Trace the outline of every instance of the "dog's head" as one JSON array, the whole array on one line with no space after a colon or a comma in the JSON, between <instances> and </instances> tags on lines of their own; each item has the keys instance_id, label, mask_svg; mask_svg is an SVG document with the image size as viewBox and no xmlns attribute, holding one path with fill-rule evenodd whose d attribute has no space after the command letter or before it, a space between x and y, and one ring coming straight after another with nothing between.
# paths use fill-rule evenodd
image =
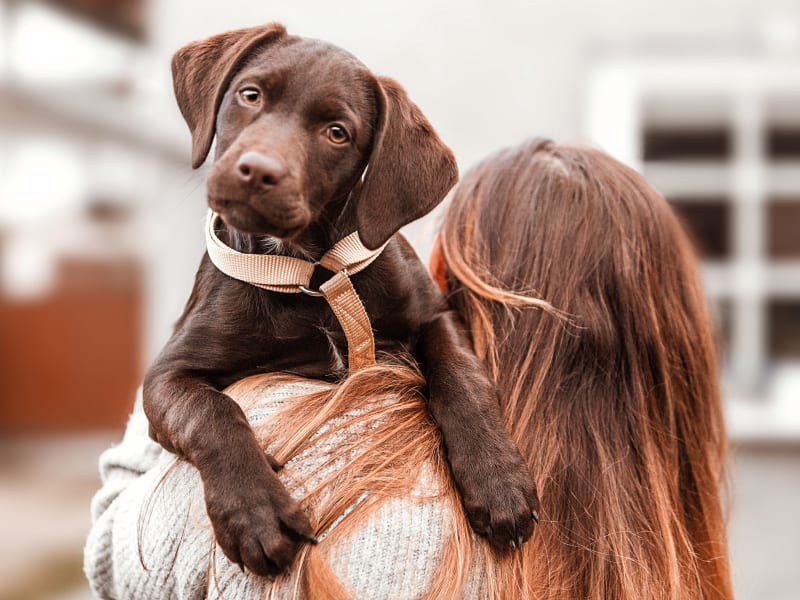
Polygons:
<instances>
[{"instance_id":1,"label":"dog's head","mask_svg":"<svg viewBox=\"0 0 800 600\"><path fill-rule=\"evenodd\" d=\"M287 35L284 27L274 24L224 33L183 47L173 56L172 71L177 101L193 137L192 165L197 168L204 162L216 134L216 157L208 182L208 202L230 227L249 233L266 234L291 240L319 218L328 204L341 201L354 191L357 228L366 247L379 248L397 229L431 211L457 180L457 167L451 151L444 145L422 113L395 81L374 76L364 65L344 50L323 42Z\"/></svg>"}]
</instances>

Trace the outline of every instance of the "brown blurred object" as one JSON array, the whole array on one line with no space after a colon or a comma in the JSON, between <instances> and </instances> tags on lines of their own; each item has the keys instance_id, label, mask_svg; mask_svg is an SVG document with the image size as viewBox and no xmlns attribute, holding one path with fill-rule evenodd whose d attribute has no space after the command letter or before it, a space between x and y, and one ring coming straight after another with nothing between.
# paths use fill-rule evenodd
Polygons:
<instances>
[{"instance_id":1,"label":"brown blurred object","mask_svg":"<svg viewBox=\"0 0 800 600\"><path fill-rule=\"evenodd\" d=\"M768 329L768 339L770 354L779 359L800 359L800 301L793 299L777 299L769 302L767 307Z\"/></svg>"},{"instance_id":2,"label":"brown blurred object","mask_svg":"<svg viewBox=\"0 0 800 600\"><path fill-rule=\"evenodd\" d=\"M0 431L19 433L47 432L121 428L130 409L140 377L142 314L142 276L139 265L132 260L94 261L67 259L60 263L56 285L48 295L33 299L0 298Z\"/></svg>"},{"instance_id":3,"label":"brown blurred object","mask_svg":"<svg viewBox=\"0 0 800 600\"><path fill-rule=\"evenodd\" d=\"M139 42L145 41L146 37L147 15L147 0L48 0L50 4L55 5L92 22L113 32L118 33Z\"/></svg>"},{"instance_id":4,"label":"brown blurred object","mask_svg":"<svg viewBox=\"0 0 800 600\"><path fill-rule=\"evenodd\" d=\"M795 126L775 125L768 128L766 132L766 151L769 157L774 160L792 160L800 157L800 127Z\"/></svg>"},{"instance_id":5,"label":"brown blurred object","mask_svg":"<svg viewBox=\"0 0 800 600\"><path fill-rule=\"evenodd\" d=\"M670 202L686 228L701 257L708 260L721 260L730 258L731 252L731 242L730 238L731 224L731 202L724 197L715 196L711 197L691 198L684 197L670 198Z\"/></svg>"},{"instance_id":6,"label":"brown blurred object","mask_svg":"<svg viewBox=\"0 0 800 600\"><path fill-rule=\"evenodd\" d=\"M643 158L647 161L666 160L678 158L682 160L725 160L731 157L733 145L732 134L728 128L724 127L681 128L674 127L650 127L643 133Z\"/></svg>"},{"instance_id":7,"label":"brown blurred object","mask_svg":"<svg viewBox=\"0 0 800 600\"><path fill-rule=\"evenodd\" d=\"M767 236L769 257L775 259L800 259L800 203L797 198L773 198L768 204L767 224L768 228Z\"/></svg>"}]
</instances>

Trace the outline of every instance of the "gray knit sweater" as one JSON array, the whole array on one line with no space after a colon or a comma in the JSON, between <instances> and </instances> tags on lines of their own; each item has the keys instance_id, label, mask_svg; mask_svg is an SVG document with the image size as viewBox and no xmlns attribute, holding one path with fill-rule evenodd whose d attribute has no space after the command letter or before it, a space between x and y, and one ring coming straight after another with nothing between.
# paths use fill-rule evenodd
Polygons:
<instances>
[{"instance_id":1,"label":"gray knit sweater","mask_svg":"<svg viewBox=\"0 0 800 600\"><path fill-rule=\"evenodd\" d=\"M275 581L242 572L213 546L210 525L205 511L199 475L191 465L178 461L148 437L148 424L138 397L121 443L104 452L99 460L102 486L92 501L92 527L85 547L84 568L94 594L101 598L144 600L162 598L181 600L301 597L296 577L292 576ZM428 465L423 465L413 494L424 498L391 498L348 535L326 546L325 559L341 583L354 597L374 600L416 598L426 593L453 530L453 513ZM337 440L358 434L350 426L319 441L287 463L285 471L303 477L312 476L312 482L331 473L323 466L337 451ZM247 417L253 424L267 418L279 407L295 400L296 395L319 389L314 383L289 385L269 391ZM281 477L295 498L304 493L285 474ZM478 590L480 577L474 577L468 588ZM467 595L480 597L474 590Z\"/></svg>"}]
</instances>

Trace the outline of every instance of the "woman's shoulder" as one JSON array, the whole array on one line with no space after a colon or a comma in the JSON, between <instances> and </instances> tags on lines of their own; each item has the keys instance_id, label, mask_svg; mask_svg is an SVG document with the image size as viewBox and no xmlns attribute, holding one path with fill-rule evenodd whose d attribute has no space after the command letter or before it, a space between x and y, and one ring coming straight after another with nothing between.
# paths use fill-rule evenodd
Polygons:
<instances>
[{"instance_id":1,"label":"woman's shoulder","mask_svg":"<svg viewBox=\"0 0 800 600\"><path fill-rule=\"evenodd\" d=\"M272 580L242 572L214 547L213 532L204 509L202 482L193 466L164 453L136 483L120 493L106 518L96 521L91 538L108 542L94 545L96 564L107 564L115 572L108 582L114 597L127 598L126 590L165 590L179 598L271 597L290 597L302 582L304 570L321 566L353 598L383 599L423 595L433 580L453 532L456 516L451 497L445 494L439 465L430 460L404 462L405 456L395 456L395 465L382 465L385 457L364 456L364 441L395 415L380 403L362 403L320 418L319 426L297 445L278 475L296 501L301 501L319 522L318 545L304 549L290 573ZM275 452L287 445L286 417L312 396L332 388L325 383L301 381L275 385L261 390L256 401L245 408L245 413L268 451ZM399 494L380 486L380 478L370 480L360 489L352 470L368 470L394 468L410 477L410 484Z\"/></svg>"}]
</instances>

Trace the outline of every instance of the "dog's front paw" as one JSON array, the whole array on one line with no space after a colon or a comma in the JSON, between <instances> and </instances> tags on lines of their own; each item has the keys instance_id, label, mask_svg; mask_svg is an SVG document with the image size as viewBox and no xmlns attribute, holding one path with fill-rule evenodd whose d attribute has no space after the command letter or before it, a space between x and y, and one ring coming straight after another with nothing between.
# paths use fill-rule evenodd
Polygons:
<instances>
[{"instance_id":1,"label":"dog's front paw","mask_svg":"<svg viewBox=\"0 0 800 600\"><path fill-rule=\"evenodd\" d=\"M532 536L534 523L538 523L539 502L535 486L519 453L514 449L501 458L485 459L476 463L473 459L468 467L461 469L453 464L453 473L461 494L466 515L473 529L488 540L498 550L517 549Z\"/></svg>"},{"instance_id":2,"label":"dog's front paw","mask_svg":"<svg viewBox=\"0 0 800 600\"><path fill-rule=\"evenodd\" d=\"M240 566L260 575L273 576L285 571L290 567L302 543L307 542L315 543L312 528L306 516L298 504L294 502L273 473L267 472L264 477L251 478L246 485L240 483L226 486L212 485L205 488L207 509L219 547L230 560Z\"/></svg>"}]
</instances>

